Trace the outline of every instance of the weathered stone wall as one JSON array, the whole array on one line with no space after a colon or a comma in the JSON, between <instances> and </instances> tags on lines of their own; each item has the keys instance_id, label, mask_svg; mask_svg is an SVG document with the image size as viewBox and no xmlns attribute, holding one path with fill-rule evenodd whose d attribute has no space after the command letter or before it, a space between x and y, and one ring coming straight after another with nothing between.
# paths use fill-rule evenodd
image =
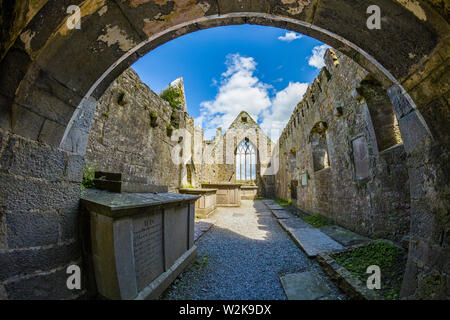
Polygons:
<instances>
[{"instance_id":1,"label":"weathered stone wall","mask_svg":"<svg viewBox=\"0 0 450 320\"><path fill-rule=\"evenodd\" d=\"M87 147L86 162L97 170L109 172L119 172L124 174L127 180L168 186L170 192L175 192L182 182L183 174L186 174L183 165L172 161L172 153L180 142L174 133L171 137L167 133L167 126L171 121L172 107L151 90L141 81L136 73L130 68L117 78L100 99L96 109ZM188 127L193 140L193 122L184 110L180 115L180 129Z\"/></svg>"},{"instance_id":2,"label":"weathered stone wall","mask_svg":"<svg viewBox=\"0 0 450 320\"><path fill-rule=\"evenodd\" d=\"M0 130L0 299L30 299L38 297L42 299L75 299L86 293L86 282L82 283L82 290L68 290L66 284L67 277L66 268L72 264L81 265L81 249L77 231L78 221L78 201L81 190L80 184L83 161L82 156L54 149L42 143Z\"/></svg>"},{"instance_id":3,"label":"weathered stone wall","mask_svg":"<svg viewBox=\"0 0 450 320\"><path fill-rule=\"evenodd\" d=\"M307 212L321 214L350 229L374 237L383 237L398 241L409 233L410 205L409 185L405 151L401 142L398 128L392 106L388 109L385 104L389 100L385 91L380 92L378 83L368 81L368 73L344 55L329 50L326 55L326 66L308 89L303 99L296 108L279 141L280 149L280 169L276 177L277 196L286 199L292 199L292 192L297 193L297 206ZM377 142L377 132L396 139L394 145L380 152ZM370 109L384 111L384 117L378 117L376 123L372 122ZM298 181L297 191L291 189L291 180ZM369 89L373 89L368 100L364 97ZM365 80L363 84L366 91L361 90L361 83ZM363 157L358 156L361 149ZM370 99L370 108L366 102Z\"/></svg>"},{"instance_id":4,"label":"weathered stone wall","mask_svg":"<svg viewBox=\"0 0 450 320\"><path fill-rule=\"evenodd\" d=\"M254 185L258 186L258 195L260 196L268 194L266 183L262 177L266 172L272 155L273 143L246 111L242 111L236 118L223 135L221 127L216 130L216 134L213 140L203 142L203 157L201 177L202 182L220 183L221 182L237 182L246 185ZM256 153L256 179L243 181L236 178L236 151L238 147L246 138L254 145Z\"/></svg>"}]
</instances>

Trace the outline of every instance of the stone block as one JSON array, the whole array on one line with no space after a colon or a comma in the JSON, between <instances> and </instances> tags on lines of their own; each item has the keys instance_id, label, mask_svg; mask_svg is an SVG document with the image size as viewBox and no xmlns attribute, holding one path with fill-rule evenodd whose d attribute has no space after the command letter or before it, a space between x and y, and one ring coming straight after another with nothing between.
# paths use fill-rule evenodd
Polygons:
<instances>
[{"instance_id":1,"label":"stone block","mask_svg":"<svg viewBox=\"0 0 450 320\"><path fill-rule=\"evenodd\" d=\"M10 170L11 165L13 161L13 155L15 147L17 143L17 138L8 136L2 136L0 148L1 152L0 153L0 170L6 172Z\"/></svg>"},{"instance_id":2,"label":"stone block","mask_svg":"<svg viewBox=\"0 0 450 320\"><path fill-rule=\"evenodd\" d=\"M43 80L39 78L30 83L28 79L22 84L18 93L18 96L15 100L16 103L47 119L49 119L63 125L67 124L75 111L76 105L71 105L70 102L63 101L52 92L52 88L46 88L48 85L39 82ZM68 100L73 99L75 93L72 92L64 94L68 97L62 97ZM66 92L70 89L65 88ZM79 101L79 98L75 99Z\"/></svg>"},{"instance_id":3,"label":"stone block","mask_svg":"<svg viewBox=\"0 0 450 320\"><path fill-rule=\"evenodd\" d=\"M1 212L0 213L0 250L5 249L8 247L6 233L6 220L5 213Z\"/></svg>"},{"instance_id":4,"label":"stone block","mask_svg":"<svg viewBox=\"0 0 450 320\"><path fill-rule=\"evenodd\" d=\"M180 194L191 194L201 196L197 200L195 204L195 212L196 218L202 219L206 218L212 214L216 209L216 189L202 189L187 188L183 189L179 189Z\"/></svg>"},{"instance_id":5,"label":"stone block","mask_svg":"<svg viewBox=\"0 0 450 320\"><path fill-rule=\"evenodd\" d=\"M405 91L402 87L398 85L394 85L387 90L387 93L390 99L397 117L397 119L400 119L414 110L414 103L410 97L405 95Z\"/></svg>"},{"instance_id":6,"label":"stone block","mask_svg":"<svg viewBox=\"0 0 450 320\"><path fill-rule=\"evenodd\" d=\"M64 211L60 214L58 218L59 222L60 238L61 241L66 241L78 238L78 235L80 218L79 214L78 209Z\"/></svg>"},{"instance_id":7,"label":"stone block","mask_svg":"<svg viewBox=\"0 0 450 320\"><path fill-rule=\"evenodd\" d=\"M24 76L27 70L31 63L30 57L23 51L16 48L11 48L6 56L2 60L1 58L0 69L2 71L0 74L0 94L7 97L14 98L16 90Z\"/></svg>"},{"instance_id":8,"label":"stone block","mask_svg":"<svg viewBox=\"0 0 450 320\"><path fill-rule=\"evenodd\" d=\"M57 244L59 235L58 226L58 214L54 211L49 212L22 212L6 213L6 219L8 246L10 249L17 248L34 247L52 244Z\"/></svg>"},{"instance_id":9,"label":"stone block","mask_svg":"<svg viewBox=\"0 0 450 320\"><path fill-rule=\"evenodd\" d=\"M196 248L193 244L194 206L195 196L165 193L161 194L120 194L96 190L87 190L83 195L82 204L90 211L91 227L92 255L97 286L100 294L104 297L111 299L129 299L156 298L182 270L186 265L196 254Z\"/></svg>"},{"instance_id":10,"label":"stone block","mask_svg":"<svg viewBox=\"0 0 450 320\"><path fill-rule=\"evenodd\" d=\"M98 101L92 97L84 98L80 103L73 115L71 125L76 128L80 130L89 132L94 115L97 105Z\"/></svg>"},{"instance_id":11,"label":"stone block","mask_svg":"<svg viewBox=\"0 0 450 320\"><path fill-rule=\"evenodd\" d=\"M308 257L314 257L320 253L343 249L343 246L326 235L319 230L314 228L288 228L287 230L289 234L293 237L294 241L304 250Z\"/></svg>"},{"instance_id":12,"label":"stone block","mask_svg":"<svg viewBox=\"0 0 450 320\"><path fill-rule=\"evenodd\" d=\"M170 268L181 255L188 250L188 242L189 236L187 223L189 218L189 209L185 206L180 208L170 208L165 210L164 215L164 225L166 226L164 230L165 252L166 250L165 259L165 264L166 270Z\"/></svg>"},{"instance_id":13,"label":"stone block","mask_svg":"<svg viewBox=\"0 0 450 320\"><path fill-rule=\"evenodd\" d=\"M46 119L43 117L21 106L14 104L12 107L12 114L11 127L13 132L19 135L29 139L36 140Z\"/></svg>"},{"instance_id":14,"label":"stone block","mask_svg":"<svg viewBox=\"0 0 450 320\"><path fill-rule=\"evenodd\" d=\"M332 292L332 290L326 281L322 278L315 272L303 272L301 273L289 274L280 277L283 288L288 300L320 300L329 296Z\"/></svg>"},{"instance_id":15,"label":"stone block","mask_svg":"<svg viewBox=\"0 0 450 320\"><path fill-rule=\"evenodd\" d=\"M369 242L370 238L362 236L338 226L334 225L330 225L326 226L321 226L319 229L330 237L344 246L351 246Z\"/></svg>"},{"instance_id":16,"label":"stone block","mask_svg":"<svg viewBox=\"0 0 450 320\"><path fill-rule=\"evenodd\" d=\"M417 112L411 112L407 115L403 117L398 121L402 136L404 146L407 153L413 152L424 146L432 142L432 137L421 115Z\"/></svg>"},{"instance_id":17,"label":"stone block","mask_svg":"<svg viewBox=\"0 0 450 320\"><path fill-rule=\"evenodd\" d=\"M44 46L40 52L42 59L41 65L45 66L44 71L51 77L74 91L80 96L84 96L102 75L110 66L143 40L138 34L115 2L109 2L107 6L107 14L100 15L97 13L100 7L95 8L91 13L84 16L82 23L83 32L70 32L64 36L64 45L60 45L62 40L51 41L51 45ZM72 57L68 61L67 57Z\"/></svg>"},{"instance_id":18,"label":"stone block","mask_svg":"<svg viewBox=\"0 0 450 320\"><path fill-rule=\"evenodd\" d=\"M357 138L352 141L353 153L354 162L355 168L355 174L357 179L362 179L367 178L370 174L369 159L369 155L367 143L366 138L363 136Z\"/></svg>"},{"instance_id":19,"label":"stone block","mask_svg":"<svg viewBox=\"0 0 450 320\"><path fill-rule=\"evenodd\" d=\"M89 137L89 132L81 130L72 126L69 131L67 135L61 143L61 149L81 155L85 155L87 145Z\"/></svg>"},{"instance_id":20,"label":"stone block","mask_svg":"<svg viewBox=\"0 0 450 320\"><path fill-rule=\"evenodd\" d=\"M288 219L293 217L288 211L284 210L272 210L272 214L278 219Z\"/></svg>"},{"instance_id":21,"label":"stone block","mask_svg":"<svg viewBox=\"0 0 450 320\"><path fill-rule=\"evenodd\" d=\"M0 94L0 129L7 131L11 130L11 118L12 102L12 98L8 98Z\"/></svg>"},{"instance_id":22,"label":"stone block","mask_svg":"<svg viewBox=\"0 0 450 320\"><path fill-rule=\"evenodd\" d=\"M81 190L81 186L77 183L55 182L47 182L30 178L19 178L6 174L0 173L0 194L5 196L2 200L2 205L5 210L12 211L27 211L35 209L46 211L57 209L72 209L78 206Z\"/></svg>"},{"instance_id":23,"label":"stone block","mask_svg":"<svg viewBox=\"0 0 450 320\"><path fill-rule=\"evenodd\" d=\"M79 297L85 287L82 281L82 289L69 290L66 284L68 275L66 272L66 268L61 268L63 269L53 271L49 273L42 273L29 277L16 279L5 284L5 289L8 295L8 298L12 300L48 300L75 299ZM83 276L83 269L82 271L81 270Z\"/></svg>"},{"instance_id":24,"label":"stone block","mask_svg":"<svg viewBox=\"0 0 450 320\"><path fill-rule=\"evenodd\" d=\"M39 138L38 136L39 141L43 142L55 148L59 147L63 138L65 131L65 127L58 123L51 120L47 119L44 123L43 127L39 134Z\"/></svg>"},{"instance_id":25,"label":"stone block","mask_svg":"<svg viewBox=\"0 0 450 320\"><path fill-rule=\"evenodd\" d=\"M82 180L83 175L84 157L80 155L76 155L70 154L72 155L68 155L68 159L66 169L66 178L68 181L75 182L81 182Z\"/></svg>"},{"instance_id":26,"label":"stone block","mask_svg":"<svg viewBox=\"0 0 450 320\"><path fill-rule=\"evenodd\" d=\"M48 248L43 248L21 249L12 251L0 252L0 280L4 280L16 276L21 276L33 273L37 270L47 271L67 264L72 261L76 261L80 259L81 255L79 243L75 243L59 246L55 246Z\"/></svg>"}]
</instances>

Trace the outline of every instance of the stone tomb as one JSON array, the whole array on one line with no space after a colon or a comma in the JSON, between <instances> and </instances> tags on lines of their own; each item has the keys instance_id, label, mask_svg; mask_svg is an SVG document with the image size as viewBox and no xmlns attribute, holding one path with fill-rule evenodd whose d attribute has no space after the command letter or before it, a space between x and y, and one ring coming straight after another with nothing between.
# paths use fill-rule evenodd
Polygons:
<instances>
[{"instance_id":1,"label":"stone tomb","mask_svg":"<svg viewBox=\"0 0 450 320\"><path fill-rule=\"evenodd\" d=\"M255 200L258 196L258 186L241 186L241 200Z\"/></svg>"},{"instance_id":2,"label":"stone tomb","mask_svg":"<svg viewBox=\"0 0 450 320\"><path fill-rule=\"evenodd\" d=\"M241 203L241 184L235 183L210 183L206 184L202 184L202 188L210 188L217 189L216 198L216 202L218 207L239 207Z\"/></svg>"},{"instance_id":3,"label":"stone tomb","mask_svg":"<svg viewBox=\"0 0 450 320\"><path fill-rule=\"evenodd\" d=\"M217 189L210 189L188 188L183 188L178 190L182 194L186 194L197 195L201 197L196 201L195 206L195 216L201 219L206 218L214 212L216 208L216 195Z\"/></svg>"},{"instance_id":4,"label":"stone tomb","mask_svg":"<svg viewBox=\"0 0 450 320\"><path fill-rule=\"evenodd\" d=\"M195 257L198 251L194 243L194 228L195 202L199 196L165 193L153 194L123 193L115 193L97 190L86 190L82 195L82 204L89 211L91 224L91 241L96 284L100 295L109 299L156 299Z\"/></svg>"}]
</instances>

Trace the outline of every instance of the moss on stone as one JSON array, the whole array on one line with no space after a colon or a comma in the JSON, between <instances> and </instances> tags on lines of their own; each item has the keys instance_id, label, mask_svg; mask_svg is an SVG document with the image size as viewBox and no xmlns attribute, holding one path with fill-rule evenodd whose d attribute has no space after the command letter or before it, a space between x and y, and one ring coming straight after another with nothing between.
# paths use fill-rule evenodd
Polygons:
<instances>
[{"instance_id":1,"label":"moss on stone","mask_svg":"<svg viewBox=\"0 0 450 320\"><path fill-rule=\"evenodd\" d=\"M322 216L318 214L317 214L309 216L301 217L304 221L308 223L314 227L319 228L326 225L330 224L329 220Z\"/></svg>"},{"instance_id":2,"label":"moss on stone","mask_svg":"<svg viewBox=\"0 0 450 320\"><path fill-rule=\"evenodd\" d=\"M380 267L381 273L381 288L379 292L383 297L389 300L397 300L399 296L405 268L406 256L403 250L386 241L377 241L366 246L354 249L355 250L335 254L331 256L334 259L342 266L365 284L369 275L365 272L370 265L376 265Z\"/></svg>"},{"instance_id":3,"label":"moss on stone","mask_svg":"<svg viewBox=\"0 0 450 320\"><path fill-rule=\"evenodd\" d=\"M278 198L274 200L277 201L275 202L281 206L287 206L291 205L291 200L286 200Z\"/></svg>"},{"instance_id":4,"label":"moss on stone","mask_svg":"<svg viewBox=\"0 0 450 320\"><path fill-rule=\"evenodd\" d=\"M169 103L172 108L177 108L181 103L181 94L179 90L175 87L169 86L169 87L161 92L160 97Z\"/></svg>"},{"instance_id":5,"label":"moss on stone","mask_svg":"<svg viewBox=\"0 0 450 320\"><path fill-rule=\"evenodd\" d=\"M82 190L88 188L94 188L95 186L94 179L95 173L95 169L92 165L88 164L85 164L83 167L82 187Z\"/></svg>"}]
</instances>

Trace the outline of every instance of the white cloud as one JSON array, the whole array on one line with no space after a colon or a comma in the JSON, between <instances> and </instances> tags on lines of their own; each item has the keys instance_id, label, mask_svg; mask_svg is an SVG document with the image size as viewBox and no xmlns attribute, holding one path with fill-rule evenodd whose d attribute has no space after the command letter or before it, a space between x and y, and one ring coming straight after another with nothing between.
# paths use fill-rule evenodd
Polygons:
<instances>
[{"instance_id":1,"label":"white cloud","mask_svg":"<svg viewBox=\"0 0 450 320\"><path fill-rule=\"evenodd\" d=\"M281 134L297 104L300 102L308 87L308 83L290 82L286 88L276 94L272 101L272 105L270 109L263 112L263 119L261 126L265 133L269 135L275 142Z\"/></svg>"},{"instance_id":2,"label":"white cloud","mask_svg":"<svg viewBox=\"0 0 450 320\"><path fill-rule=\"evenodd\" d=\"M219 126L226 130L238 114L243 110L247 111L257 122L258 115L264 110L270 107L271 103L268 92L269 86L261 82L254 74L257 65L252 57L244 57L238 54L229 54L226 59L227 70L223 73L218 92L214 100L201 102L201 119L204 124L205 131Z\"/></svg>"},{"instance_id":3,"label":"white cloud","mask_svg":"<svg viewBox=\"0 0 450 320\"><path fill-rule=\"evenodd\" d=\"M286 32L284 36L282 36L278 37L279 40L287 42L290 42L294 40L302 38L302 35L300 35L294 32Z\"/></svg>"},{"instance_id":4,"label":"white cloud","mask_svg":"<svg viewBox=\"0 0 450 320\"><path fill-rule=\"evenodd\" d=\"M323 45L314 47L312 51L312 55L308 59L308 63L309 65L318 69L322 69L325 65L324 59L324 55L327 49L331 47L325 44Z\"/></svg>"},{"instance_id":5,"label":"white cloud","mask_svg":"<svg viewBox=\"0 0 450 320\"><path fill-rule=\"evenodd\" d=\"M221 80L218 86L218 93L213 100L202 102L200 110L201 115L195 119L195 124L203 127L205 139L211 139L215 134L216 127L221 127L226 130L239 113L244 110L247 111L254 120L261 124L262 129L273 139L278 139L294 108L301 99L308 85L306 83L290 82L288 86L271 98L269 92L273 87L262 82L255 74L257 64L253 57L244 57L239 54L229 54L226 59L227 70L221 76ZM280 132L271 134L271 130L275 128Z\"/></svg>"}]
</instances>

